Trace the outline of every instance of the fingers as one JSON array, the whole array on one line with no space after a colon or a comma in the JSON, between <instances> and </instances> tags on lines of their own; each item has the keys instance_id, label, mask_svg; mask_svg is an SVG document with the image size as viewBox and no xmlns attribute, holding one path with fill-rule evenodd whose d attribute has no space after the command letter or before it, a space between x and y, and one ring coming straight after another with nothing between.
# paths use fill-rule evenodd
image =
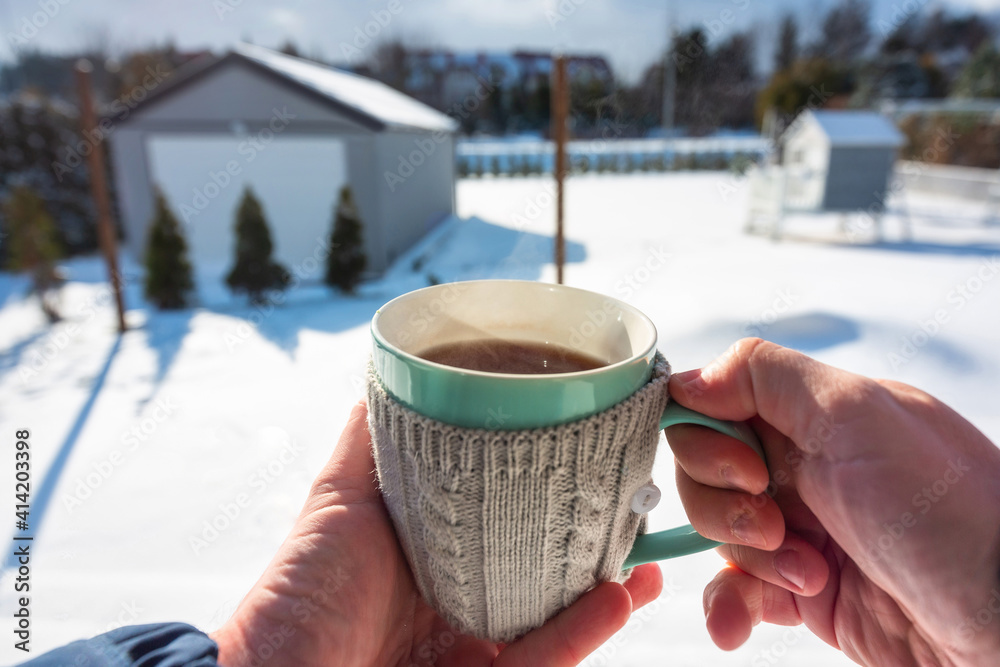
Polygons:
<instances>
[{"instance_id":1,"label":"fingers","mask_svg":"<svg viewBox=\"0 0 1000 667\"><path fill-rule=\"evenodd\" d=\"M727 352L704 368L674 375L670 381L670 393L682 405L716 418L740 421L759 415L796 443L805 443L816 430L814 426L845 399L860 401L876 385L870 380L823 364L795 351L758 339L743 339L732 346Z\"/></svg>"},{"instance_id":2,"label":"fingers","mask_svg":"<svg viewBox=\"0 0 1000 667\"><path fill-rule=\"evenodd\" d=\"M803 596L814 596L823 591L829 579L830 574L829 565L823 554L802 538L792 533L786 533L784 541L776 550L770 552L734 544L727 544L717 549L721 555L744 572L766 582Z\"/></svg>"},{"instance_id":3,"label":"fingers","mask_svg":"<svg viewBox=\"0 0 1000 667\"><path fill-rule=\"evenodd\" d=\"M371 440L367 424L367 406L362 402L355 405L331 457L315 481L310 496L335 493L339 503L362 502L376 499L378 494Z\"/></svg>"},{"instance_id":4,"label":"fingers","mask_svg":"<svg viewBox=\"0 0 1000 667\"><path fill-rule=\"evenodd\" d=\"M454 638L454 644L444 655L440 656L440 661L435 663L441 667L460 667L481 666L485 667L493 665L498 653L498 647L490 642L474 638L467 635L457 635L450 631L442 631L441 638L445 637L446 632ZM419 647L416 653L417 663L403 661L402 664L419 665L432 664L425 661L426 656L421 656ZM427 646L426 641L419 646L422 648ZM431 654L436 655L432 649Z\"/></svg>"},{"instance_id":5,"label":"fingers","mask_svg":"<svg viewBox=\"0 0 1000 667\"><path fill-rule=\"evenodd\" d=\"M802 622L792 593L748 574L734 566L730 566L720 572L706 588L703 598L708 632L717 646L725 650L734 650L743 644L749 637L753 627L763 621L781 625L796 625Z\"/></svg>"},{"instance_id":6,"label":"fingers","mask_svg":"<svg viewBox=\"0 0 1000 667\"><path fill-rule=\"evenodd\" d=\"M773 499L765 494L749 495L743 492L717 488L696 482L678 465L676 477L676 485L688 518L697 532L710 539L722 542L731 542L766 550L775 550L785 539L785 525L782 513Z\"/></svg>"},{"instance_id":7,"label":"fingers","mask_svg":"<svg viewBox=\"0 0 1000 667\"><path fill-rule=\"evenodd\" d=\"M677 425L666 429L667 439L677 462L692 479L700 484L743 491L753 494L764 493L769 483L768 468L758 455L745 444L725 435L704 427L689 425Z\"/></svg>"},{"instance_id":8,"label":"fingers","mask_svg":"<svg viewBox=\"0 0 1000 667\"><path fill-rule=\"evenodd\" d=\"M494 663L495 667L526 667L540 665L555 667L568 667L577 665L625 625L632 610L632 602L625 586L606 581L582 596L579 600L541 627L527 634L505 648Z\"/></svg>"},{"instance_id":9,"label":"fingers","mask_svg":"<svg viewBox=\"0 0 1000 667\"><path fill-rule=\"evenodd\" d=\"M632 612L656 599L662 591L663 583L662 572L657 564L650 563L635 567L631 575L624 585L632 600Z\"/></svg>"}]
</instances>

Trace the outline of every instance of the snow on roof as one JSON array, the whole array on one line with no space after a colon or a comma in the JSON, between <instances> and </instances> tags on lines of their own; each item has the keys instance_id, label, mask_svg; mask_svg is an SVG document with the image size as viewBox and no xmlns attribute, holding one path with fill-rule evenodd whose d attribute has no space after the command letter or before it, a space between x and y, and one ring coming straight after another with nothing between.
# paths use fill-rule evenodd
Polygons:
<instances>
[{"instance_id":1,"label":"snow on roof","mask_svg":"<svg viewBox=\"0 0 1000 667\"><path fill-rule=\"evenodd\" d=\"M879 113L867 111L807 111L817 123L834 145L869 146L902 146L906 141L904 135L896 128L894 124Z\"/></svg>"},{"instance_id":2,"label":"snow on roof","mask_svg":"<svg viewBox=\"0 0 1000 667\"><path fill-rule=\"evenodd\" d=\"M459 124L448 116L378 81L270 50L256 45L240 44L233 49L235 53L315 91L339 103L352 108L379 121L387 126L397 128L414 128L435 131L455 131Z\"/></svg>"}]
</instances>

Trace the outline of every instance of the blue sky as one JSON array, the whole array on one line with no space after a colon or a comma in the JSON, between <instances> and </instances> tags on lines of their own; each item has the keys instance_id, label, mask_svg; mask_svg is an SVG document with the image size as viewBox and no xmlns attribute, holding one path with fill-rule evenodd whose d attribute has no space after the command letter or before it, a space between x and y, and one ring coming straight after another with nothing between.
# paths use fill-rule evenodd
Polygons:
<instances>
[{"instance_id":1,"label":"blue sky","mask_svg":"<svg viewBox=\"0 0 1000 667\"><path fill-rule=\"evenodd\" d=\"M352 57L365 56L370 48L357 33L366 29L378 39L399 36L416 44L464 49L504 50L518 48L596 52L607 56L621 76L633 80L663 47L669 6L673 5L679 27L701 24L721 36L733 30L753 29L765 62L775 41L777 17L789 7L798 14L806 35L817 29L817 21L835 0L525 0L361 0L326 2L319 0L289 0L279 3L247 0L0 0L0 59L10 59L12 40L61 52L96 44L109 44L114 51L172 38L183 49L212 48L218 50L247 37L264 46L276 46L291 37L307 52L338 60L346 50ZM1000 15L1000 0L873 0L874 23L889 21L912 8L925 13L940 5L957 10L976 9Z\"/></svg>"}]
</instances>

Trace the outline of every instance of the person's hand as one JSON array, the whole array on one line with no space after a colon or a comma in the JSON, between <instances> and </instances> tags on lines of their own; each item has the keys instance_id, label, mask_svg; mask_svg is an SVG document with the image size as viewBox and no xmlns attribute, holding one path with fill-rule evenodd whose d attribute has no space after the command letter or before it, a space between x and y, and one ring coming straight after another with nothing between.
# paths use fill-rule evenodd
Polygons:
<instances>
[{"instance_id":1,"label":"person's hand","mask_svg":"<svg viewBox=\"0 0 1000 667\"><path fill-rule=\"evenodd\" d=\"M727 543L718 550L730 563L704 590L707 629L719 648L734 649L746 641L753 626L762 621L786 625L805 624L812 632L859 663L870 665L999 664L1000 655L1000 451L970 423L933 397L902 383L872 380L830 367L793 351L755 339L746 339L704 369L675 375L669 383L671 396L681 404L716 418L749 421L764 445L767 466L744 444L697 426L675 426L666 431L677 462L677 485L691 522L702 535Z\"/></svg>"},{"instance_id":2,"label":"person's hand","mask_svg":"<svg viewBox=\"0 0 1000 667\"><path fill-rule=\"evenodd\" d=\"M356 405L330 461L318 476L296 524L268 568L228 622L212 636L220 646L219 664L309 667L313 665L419 666L542 665L553 667L576 665L626 624L631 611L658 597L662 586L661 572L655 564L636 568L626 584L602 583L546 624L505 647L459 634L425 603L415 585L378 490L364 404Z\"/></svg>"}]
</instances>

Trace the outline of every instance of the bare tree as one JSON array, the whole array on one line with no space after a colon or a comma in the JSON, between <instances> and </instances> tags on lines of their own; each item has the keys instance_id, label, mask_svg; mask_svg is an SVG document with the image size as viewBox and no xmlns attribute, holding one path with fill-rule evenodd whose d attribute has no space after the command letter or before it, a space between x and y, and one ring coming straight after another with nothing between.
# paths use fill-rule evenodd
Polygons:
<instances>
[{"instance_id":1,"label":"bare tree","mask_svg":"<svg viewBox=\"0 0 1000 667\"><path fill-rule=\"evenodd\" d=\"M925 49L933 51L937 50L942 51L961 47L970 53L974 53L985 43L991 42L996 34L996 28L989 23L982 17L974 13L958 16L952 16L939 8L927 17L920 35L920 42Z\"/></svg>"},{"instance_id":2,"label":"bare tree","mask_svg":"<svg viewBox=\"0 0 1000 667\"><path fill-rule=\"evenodd\" d=\"M302 57L300 50L297 45L291 37L287 37L279 50L283 54L295 57Z\"/></svg>"},{"instance_id":3,"label":"bare tree","mask_svg":"<svg viewBox=\"0 0 1000 667\"><path fill-rule=\"evenodd\" d=\"M871 30L869 22L871 8L868 0L842 0L831 9L824 19L819 40L813 46L814 55L836 62L849 62L861 56L871 40Z\"/></svg>"},{"instance_id":4,"label":"bare tree","mask_svg":"<svg viewBox=\"0 0 1000 667\"><path fill-rule=\"evenodd\" d=\"M789 69L798 57L798 39L799 27L794 15L790 12L784 15L781 22L778 42L774 59L774 68L775 72Z\"/></svg>"},{"instance_id":5,"label":"bare tree","mask_svg":"<svg viewBox=\"0 0 1000 667\"><path fill-rule=\"evenodd\" d=\"M375 78L392 87L403 92L407 92L407 82L409 75L409 56L410 49L400 40L390 40L381 42L376 46L365 64L367 69Z\"/></svg>"}]
</instances>

